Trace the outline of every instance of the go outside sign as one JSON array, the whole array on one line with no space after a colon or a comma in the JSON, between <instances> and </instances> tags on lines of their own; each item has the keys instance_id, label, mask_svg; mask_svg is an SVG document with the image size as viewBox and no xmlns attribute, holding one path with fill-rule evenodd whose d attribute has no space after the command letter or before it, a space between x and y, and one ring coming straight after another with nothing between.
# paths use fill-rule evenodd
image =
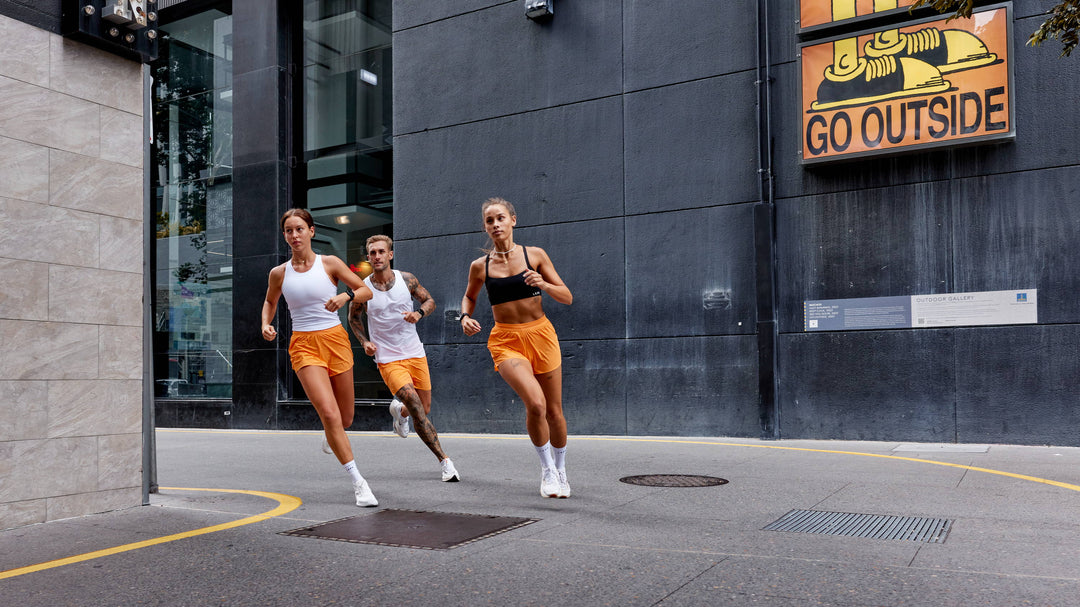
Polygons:
<instances>
[{"instance_id":1,"label":"go outside sign","mask_svg":"<svg viewBox=\"0 0 1080 607\"><path fill-rule=\"evenodd\" d=\"M1012 77L1009 59L1011 51L1011 3L977 9L970 19L947 20L942 16L890 24L861 32L846 33L800 45L802 132L801 160L805 164L1014 138ZM884 12L903 19L912 0L801 0L803 27L826 28L818 22L836 23Z\"/></svg>"}]
</instances>

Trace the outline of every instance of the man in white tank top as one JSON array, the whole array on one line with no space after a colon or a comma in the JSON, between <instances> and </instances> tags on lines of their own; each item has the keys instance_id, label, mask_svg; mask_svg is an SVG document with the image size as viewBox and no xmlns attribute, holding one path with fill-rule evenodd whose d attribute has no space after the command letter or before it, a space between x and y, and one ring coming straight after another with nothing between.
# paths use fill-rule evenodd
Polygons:
<instances>
[{"instance_id":1,"label":"man in white tank top","mask_svg":"<svg viewBox=\"0 0 1080 607\"><path fill-rule=\"evenodd\" d=\"M349 324L367 354L374 357L385 383L395 397L389 409L394 418L394 430L401 437L408 437L409 416L417 433L440 462L442 469L442 480L450 482L461 480L457 470L441 448L436 431L427 416L431 408L431 385L425 350L416 330L415 324L434 311L437 306L428 292L411 273L392 270L393 242L388 236L376 235L366 241L366 254L374 272L363 280L373 293L373 298L365 303L350 307ZM418 310L413 310L413 298L421 303ZM367 332L362 320L367 317Z\"/></svg>"}]
</instances>

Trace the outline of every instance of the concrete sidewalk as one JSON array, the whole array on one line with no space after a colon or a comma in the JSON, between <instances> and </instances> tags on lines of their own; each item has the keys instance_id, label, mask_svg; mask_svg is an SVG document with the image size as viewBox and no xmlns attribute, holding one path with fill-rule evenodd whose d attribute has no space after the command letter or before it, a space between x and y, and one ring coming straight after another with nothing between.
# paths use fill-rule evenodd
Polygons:
<instances>
[{"instance_id":1,"label":"concrete sidewalk","mask_svg":"<svg viewBox=\"0 0 1080 607\"><path fill-rule=\"evenodd\" d=\"M321 435L310 432L158 430L158 477L163 489L150 506L0 532L0 572L229 523L244 524L0 579L0 605L678 605L992 606L1080 605L1080 448L726 439L571 437L567 463L574 496L564 501L539 496L539 464L529 441L523 436L446 434L440 438L464 479L459 483L440 483L438 463L414 434L404 440L387 433L350 433L358 463L380 502L379 509L355 508L348 478L333 458L320 452ZM534 523L449 550L426 550L286 536L279 532L387 509L412 510L533 518ZM952 526L944 542L935 543L762 530L769 524L795 509L948 519ZM729 480L726 485L697 488L642 487L619 482L620 477L648 474L708 475ZM190 489L225 489L283 494L279 497Z\"/></svg>"}]
</instances>

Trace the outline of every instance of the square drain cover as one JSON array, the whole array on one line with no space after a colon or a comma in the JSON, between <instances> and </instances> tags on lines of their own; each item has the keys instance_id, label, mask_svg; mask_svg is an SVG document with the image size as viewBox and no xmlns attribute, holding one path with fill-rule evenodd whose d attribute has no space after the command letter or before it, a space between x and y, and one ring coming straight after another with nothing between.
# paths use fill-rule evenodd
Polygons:
<instances>
[{"instance_id":1,"label":"square drain cover","mask_svg":"<svg viewBox=\"0 0 1080 607\"><path fill-rule=\"evenodd\" d=\"M369 515L359 515L312 526L281 532L284 535L388 546L436 550L446 550L483 539L533 523L540 519L471 514L385 509Z\"/></svg>"}]
</instances>

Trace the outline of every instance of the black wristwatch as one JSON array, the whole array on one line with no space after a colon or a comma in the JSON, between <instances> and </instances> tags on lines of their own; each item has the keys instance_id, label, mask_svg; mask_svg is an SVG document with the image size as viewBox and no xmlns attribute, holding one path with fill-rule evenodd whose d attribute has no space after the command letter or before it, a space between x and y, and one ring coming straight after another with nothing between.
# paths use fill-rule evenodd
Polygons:
<instances>
[{"instance_id":1,"label":"black wristwatch","mask_svg":"<svg viewBox=\"0 0 1080 607\"><path fill-rule=\"evenodd\" d=\"M345 293L349 298L350 302L351 301L353 300L355 296L355 292L351 290L352 289L347 286L346 285Z\"/></svg>"}]
</instances>

